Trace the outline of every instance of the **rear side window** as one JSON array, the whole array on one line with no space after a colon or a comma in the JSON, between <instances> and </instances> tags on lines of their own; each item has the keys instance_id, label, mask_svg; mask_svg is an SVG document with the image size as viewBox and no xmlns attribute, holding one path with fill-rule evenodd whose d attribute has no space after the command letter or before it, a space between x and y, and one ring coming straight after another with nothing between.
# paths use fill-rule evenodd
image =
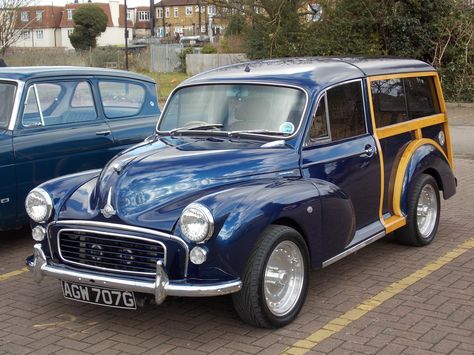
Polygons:
<instances>
[{"instance_id":1,"label":"rear side window","mask_svg":"<svg viewBox=\"0 0 474 355\"><path fill-rule=\"evenodd\" d=\"M425 77L417 77L402 79L393 79L373 81L371 87L375 118L377 127L381 127L404 122L414 119L440 113L439 103L434 84L433 77L427 76Z\"/></svg>"},{"instance_id":2,"label":"rear side window","mask_svg":"<svg viewBox=\"0 0 474 355\"><path fill-rule=\"evenodd\" d=\"M329 115L330 131L332 140L342 139L357 136L365 133L365 121L363 109L363 100L361 83L358 81L341 85L327 91L327 107Z\"/></svg>"},{"instance_id":3,"label":"rear side window","mask_svg":"<svg viewBox=\"0 0 474 355\"><path fill-rule=\"evenodd\" d=\"M440 111L438 103L438 99L433 81L433 77L417 77L415 78L410 78L404 79L407 102L408 114L410 119L414 119L439 113Z\"/></svg>"},{"instance_id":4,"label":"rear side window","mask_svg":"<svg viewBox=\"0 0 474 355\"><path fill-rule=\"evenodd\" d=\"M142 107L145 100L145 89L141 85L129 82L107 81L99 81L99 89L105 115L109 118L116 118L134 116L140 113Z\"/></svg>"}]
</instances>

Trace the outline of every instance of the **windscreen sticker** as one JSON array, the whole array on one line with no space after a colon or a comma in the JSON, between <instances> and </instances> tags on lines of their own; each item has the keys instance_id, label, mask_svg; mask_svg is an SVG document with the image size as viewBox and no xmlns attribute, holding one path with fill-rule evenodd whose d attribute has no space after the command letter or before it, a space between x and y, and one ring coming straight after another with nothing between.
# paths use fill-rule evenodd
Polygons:
<instances>
[{"instance_id":1,"label":"windscreen sticker","mask_svg":"<svg viewBox=\"0 0 474 355\"><path fill-rule=\"evenodd\" d=\"M285 122L280 125L279 130L282 133L292 134L294 132L295 128L295 126L290 122Z\"/></svg>"}]
</instances>

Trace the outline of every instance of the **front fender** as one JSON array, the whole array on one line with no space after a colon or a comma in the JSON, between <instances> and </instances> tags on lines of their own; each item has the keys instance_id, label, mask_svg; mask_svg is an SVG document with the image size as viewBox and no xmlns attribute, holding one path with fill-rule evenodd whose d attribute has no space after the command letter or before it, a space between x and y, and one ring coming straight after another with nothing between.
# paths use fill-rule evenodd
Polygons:
<instances>
[{"instance_id":1,"label":"front fender","mask_svg":"<svg viewBox=\"0 0 474 355\"><path fill-rule=\"evenodd\" d=\"M98 177L102 169L97 169L93 170L90 170L64 176L47 181L37 187L40 187L50 194L53 202L54 220L58 219L61 208L65 202L79 187L93 179Z\"/></svg>"},{"instance_id":2,"label":"front fender","mask_svg":"<svg viewBox=\"0 0 474 355\"><path fill-rule=\"evenodd\" d=\"M233 187L204 197L196 201L207 206L213 214L215 221L215 235L204 245L208 250L208 261L198 268L190 264L190 274L206 278L216 273L223 272L234 277L239 277L243 271L252 251L266 227L275 222L285 223L296 226L306 239L312 260L320 260L322 251L321 238L321 209L318 190L310 180L300 179L280 179L280 180L255 182L242 186ZM177 233L182 234L178 227ZM212 265L207 269L205 265Z\"/></svg>"},{"instance_id":3,"label":"front fender","mask_svg":"<svg viewBox=\"0 0 474 355\"><path fill-rule=\"evenodd\" d=\"M454 195L456 191L456 183L454 175L450 165L444 154L434 145L428 143L420 146L416 150L412 155L410 160L406 168L403 181L400 202L400 209L406 216L408 208L408 198L410 190L416 180L421 174L426 173L433 175L443 193L444 199L447 199Z\"/></svg>"}]
</instances>

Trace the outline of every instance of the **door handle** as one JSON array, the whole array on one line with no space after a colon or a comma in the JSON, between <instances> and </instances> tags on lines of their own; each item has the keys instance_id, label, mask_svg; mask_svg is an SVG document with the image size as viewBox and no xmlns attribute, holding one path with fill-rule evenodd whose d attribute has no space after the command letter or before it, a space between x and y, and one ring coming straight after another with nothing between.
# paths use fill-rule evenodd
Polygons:
<instances>
[{"instance_id":1,"label":"door handle","mask_svg":"<svg viewBox=\"0 0 474 355\"><path fill-rule=\"evenodd\" d=\"M372 157L376 152L376 148L369 144L368 143L365 147L365 149L361 155L359 156L364 157Z\"/></svg>"},{"instance_id":2,"label":"door handle","mask_svg":"<svg viewBox=\"0 0 474 355\"><path fill-rule=\"evenodd\" d=\"M105 130L103 131L99 131L94 134L101 136L106 136L111 134L111 131L109 130Z\"/></svg>"}]
</instances>

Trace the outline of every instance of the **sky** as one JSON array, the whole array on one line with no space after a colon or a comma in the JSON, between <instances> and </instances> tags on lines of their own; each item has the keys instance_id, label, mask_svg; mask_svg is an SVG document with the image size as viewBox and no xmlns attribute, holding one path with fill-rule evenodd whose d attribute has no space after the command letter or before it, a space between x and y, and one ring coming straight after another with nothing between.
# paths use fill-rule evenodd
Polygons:
<instances>
[{"instance_id":1,"label":"sky","mask_svg":"<svg viewBox=\"0 0 474 355\"><path fill-rule=\"evenodd\" d=\"M67 3L74 3L74 0L37 0L36 3L40 5L64 5ZM148 0L127 0L127 5L128 7L132 7L144 5L149 5L150 1ZM110 1L106 0L93 0L93 2L101 2L106 3ZM87 0L79 0L79 3L83 3L81 2L87 3ZM121 4L125 1L119 0Z\"/></svg>"}]
</instances>

